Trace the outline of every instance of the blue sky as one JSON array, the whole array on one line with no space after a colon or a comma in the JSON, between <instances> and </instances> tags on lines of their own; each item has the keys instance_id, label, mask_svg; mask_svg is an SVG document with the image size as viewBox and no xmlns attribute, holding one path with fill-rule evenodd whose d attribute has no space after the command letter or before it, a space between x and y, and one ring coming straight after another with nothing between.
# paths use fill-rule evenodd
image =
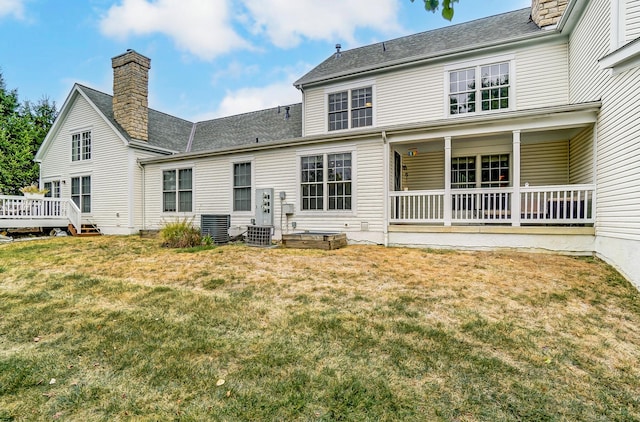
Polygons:
<instances>
[{"instance_id":1,"label":"blue sky","mask_svg":"<svg viewBox=\"0 0 640 422\"><path fill-rule=\"evenodd\" d=\"M74 83L79 83L112 94L111 58L131 48L151 58L149 93L150 107L192 121L197 121L302 101L292 83L335 51L334 45L339 42L345 50L368 44L530 6L532 0L462 0L457 4L454 19L450 24L438 15L424 11L421 0L318 0L0 0L0 68L8 88L17 89L20 100L36 101L46 96L61 107Z\"/></svg>"}]
</instances>

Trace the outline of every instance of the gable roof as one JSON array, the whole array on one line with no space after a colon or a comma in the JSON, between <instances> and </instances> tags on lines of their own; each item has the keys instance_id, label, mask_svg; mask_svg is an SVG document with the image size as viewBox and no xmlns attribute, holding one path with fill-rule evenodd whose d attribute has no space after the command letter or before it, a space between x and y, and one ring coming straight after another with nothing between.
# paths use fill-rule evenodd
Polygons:
<instances>
[{"instance_id":1,"label":"gable roof","mask_svg":"<svg viewBox=\"0 0 640 422\"><path fill-rule=\"evenodd\" d=\"M148 145L178 152L184 152L186 148L193 125L193 123L187 121L149 108L148 135ZM115 119L112 106L112 96L82 85L77 84L77 86L94 104L100 111L129 143L133 140L127 133L118 123Z\"/></svg>"},{"instance_id":2,"label":"gable roof","mask_svg":"<svg viewBox=\"0 0 640 422\"><path fill-rule=\"evenodd\" d=\"M149 137L148 145L179 153L192 152L213 151L238 146L245 146L256 142L257 137L260 143L302 137L302 103L285 106L281 106L268 109L194 123L149 108L148 133ZM112 107L112 96L85 86L77 84L77 88L81 90L128 142L132 143L132 139L122 127L115 120ZM137 146L144 146L144 142L133 141ZM289 107L289 117L285 119L286 107Z\"/></svg>"},{"instance_id":3,"label":"gable roof","mask_svg":"<svg viewBox=\"0 0 640 422\"><path fill-rule=\"evenodd\" d=\"M223 149L239 146L245 146L250 144L263 143L302 137L302 103L285 106L280 106L263 110L196 123L193 138L188 152L196 152Z\"/></svg>"},{"instance_id":4,"label":"gable roof","mask_svg":"<svg viewBox=\"0 0 640 422\"><path fill-rule=\"evenodd\" d=\"M323 62L295 82L294 86L299 86L370 71L392 66L433 58L465 50L471 50L495 43L504 43L542 33L552 33L541 29L530 19L531 7L446 27L344 51L339 54L333 54Z\"/></svg>"}]
</instances>

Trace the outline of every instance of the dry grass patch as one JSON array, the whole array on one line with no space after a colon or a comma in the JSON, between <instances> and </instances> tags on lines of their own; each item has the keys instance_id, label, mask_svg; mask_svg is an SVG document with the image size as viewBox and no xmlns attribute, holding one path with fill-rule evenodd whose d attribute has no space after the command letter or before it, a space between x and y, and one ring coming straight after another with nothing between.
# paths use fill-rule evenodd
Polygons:
<instances>
[{"instance_id":1,"label":"dry grass patch","mask_svg":"<svg viewBox=\"0 0 640 422\"><path fill-rule=\"evenodd\" d=\"M595 259L512 253L461 252L357 246L331 251L251 248L233 245L211 249L173 250L160 247L157 240L132 237L103 237L90 239L60 238L0 246L0 420L45 419L61 415L74 419L97 419L288 420L640 420L640 331L639 293L608 266Z\"/></svg>"}]
</instances>

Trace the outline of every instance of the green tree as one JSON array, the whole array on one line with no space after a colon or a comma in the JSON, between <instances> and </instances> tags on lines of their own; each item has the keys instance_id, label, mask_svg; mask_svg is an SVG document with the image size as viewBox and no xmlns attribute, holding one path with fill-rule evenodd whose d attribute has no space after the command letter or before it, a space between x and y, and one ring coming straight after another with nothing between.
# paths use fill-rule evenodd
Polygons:
<instances>
[{"instance_id":1,"label":"green tree","mask_svg":"<svg viewBox=\"0 0 640 422\"><path fill-rule=\"evenodd\" d=\"M425 8L428 11L434 12L439 9L441 3L442 3L442 17L450 21L453 17L454 13L453 3L457 3L459 0L442 0L442 2L438 0L423 0ZM415 0L411 0L412 3Z\"/></svg>"},{"instance_id":2,"label":"green tree","mask_svg":"<svg viewBox=\"0 0 640 422\"><path fill-rule=\"evenodd\" d=\"M20 187L38 182L39 170L38 165L33 161L36 153L57 115L55 103L50 102L48 98L43 98L37 104L32 104L27 101L20 105L18 98L17 90L7 90L2 74L0 72L0 194L18 195Z\"/></svg>"}]
</instances>

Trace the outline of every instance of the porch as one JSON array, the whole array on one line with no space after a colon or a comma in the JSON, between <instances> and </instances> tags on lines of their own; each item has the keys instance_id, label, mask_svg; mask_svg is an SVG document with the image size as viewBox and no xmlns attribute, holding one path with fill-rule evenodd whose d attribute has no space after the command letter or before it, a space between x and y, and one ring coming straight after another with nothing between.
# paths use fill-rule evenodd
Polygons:
<instances>
[{"instance_id":1,"label":"porch","mask_svg":"<svg viewBox=\"0 0 640 422\"><path fill-rule=\"evenodd\" d=\"M508 225L516 227L522 225L555 226L589 226L595 223L594 198L595 186L591 184L574 184L576 185L506 187L502 188L461 189L447 190L392 191L389 195L390 207L390 224L421 224L451 226L456 225Z\"/></svg>"},{"instance_id":2,"label":"porch","mask_svg":"<svg viewBox=\"0 0 640 422\"><path fill-rule=\"evenodd\" d=\"M435 126L432 130L387 133L389 170L387 212L388 232L479 233L550 234L554 233L593 234L596 215L595 157L596 153L596 129L595 124L597 105L586 104L568 107L543 109L511 114L490 116L485 120L470 118L456 120L457 125Z\"/></svg>"},{"instance_id":3,"label":"porch","mask_svg":"<svg viewBox=\"0 0 640 422\"><path fill-rule=\"evenodd\" d=\"M81 233L82 229L81 214L79 209L73 201L69 199L53 198L41 198L33 199L22 196L16 196L0 195L0 227L7 228L48 227L66 227L71 224L77 233Z\"/></svg>"}]
</instances>

